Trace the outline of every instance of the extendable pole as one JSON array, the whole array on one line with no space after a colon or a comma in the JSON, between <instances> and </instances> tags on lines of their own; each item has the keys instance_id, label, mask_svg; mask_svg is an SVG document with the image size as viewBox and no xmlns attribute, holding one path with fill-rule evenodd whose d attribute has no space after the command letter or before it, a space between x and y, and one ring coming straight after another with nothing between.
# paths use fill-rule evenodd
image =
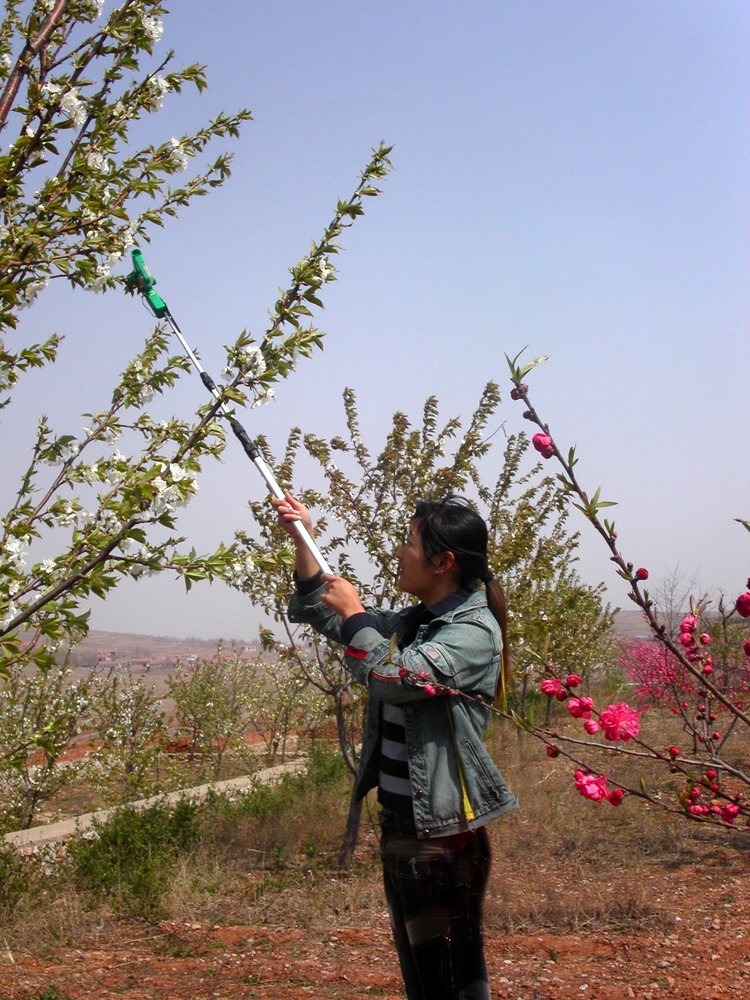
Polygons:
<instances>
[{"instance_id":1,"label":"extendable pole","mask_svg":"<svg viewBox=\"0 0 750 1000\"><path fill-rule=\"evenodd\" d=\"M142 253L138 250L132 250L134 270L126 279L131 288L136 289L142 293L149 307L157 318L165 319L182 346L186 354L198 372L202 382L217 400L221 400L221 394L213 379L205 370L187 342L163 299L152 289L156 281L144 263ZM270 468L263 458L256 444L225 403L221 401L219 410L228 421L234 434L239 441L248 457L259 471L270 491L277 499L284 499L284 494ZM311 554L322 572L333 576L333 572L308 531L301 521L292 523L293 529Z\"/></svg>"}]
</instances>

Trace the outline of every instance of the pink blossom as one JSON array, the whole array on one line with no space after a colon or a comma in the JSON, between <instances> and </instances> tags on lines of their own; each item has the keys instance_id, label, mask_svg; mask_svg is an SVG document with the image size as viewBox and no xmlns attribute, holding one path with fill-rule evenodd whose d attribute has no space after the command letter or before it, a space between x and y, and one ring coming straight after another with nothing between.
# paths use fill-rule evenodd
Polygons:
<instances>
[{"instance_id":1,"label":"pink blossom","mask_svg":"<svg viewBox=\"0 0 750 1000\"><path fill-rule=\"evenodd\" d=\"M711 634L704 632L699 637L700 644L704 646L710 644L711 640Z\"/></svg>"},{"instance_id":2,"label":"pink blossom","mask_svg":"<svg viewBox=\"0 0 750 1000\"><path fill-rule=\"evenodd\" d=\"M728 803L722 808L721 813L722 819L729 824L733 824L736 817L740 812L739 806L733 803Z\"/></svg>"},{"instance_id":3,"label":"pink blossom","mask_svg":"<svg viewBox=\"0 0 750 1000\"><path fill-rule=\"evenodd\" d=\"M746 592L739 596L736 602L736 609L739 615L744 618L750 617L750 592Z\"/></svg>"},{"instance_id":4,"label":"pink blossom","mask_svg":"<svg viewBox=\"0 0 750 1000\"><path fill-rule=\"evenodd\" d=\"M688 615L681 621L680 628L681 632L690 632L694 630L697 624L698 620L696 616L692 615Z\"/></svg>"},{"instance_id":5,"label":"pink blossom","mask_svg":"<svg viewBox=\"0 0 750 1000\"><path fill-rule=\"evenodd\" d=\"M607 794L607 777L604 775L596 776L592 774L587 774L580 770L576 770L574 776L575 786L581 795L588 799L599 803Z\"/></svg>"},{"instance_id":6,"label":"pink blossom","mask_svg":"<svg viewBox=\"0 0 750 1000\"><path fill-rule=\"evenodd\" d=\"M592 736L596 734L599 730L599 724L596 720L590 719L584 723L584 728L587 733Z\"/></svg>"},{"instance_id":7,"label":"pink blossom","mask_svg":"<svg viewBox=\"0 0 750 1000\"><path fill-rule=\"evenodd\" d=\"M577 719L583 718L590 719L593 702L591 698L570 698L567 703L568 710L573 717Z\"/></svg>"},{"instance_id":8,"label":"pink blossom","mask_svg":"<svg viewBox=\"0 0 750 1000\"><path fill-rule=\"evenodd\" d=\"M680 642L685 648L693 646L695 641L692 633L688 632L682 632L680 636Z\"/></svg>"},{"instance_id":9,"label":"pink blossom","mask_svg":"<svg viewBox=\"0 0 750 1000\"><path fill-rule=\"evenodd\" d=\"M628 741L639 733L640 725L638 712L632 709L625 703L619 703L609 706L601 713L600 720L606 739L614 741L619 740Z\"/></svg>"},{"instance_id":10,"label":"pink blossom","mask_svg":"<svg viewBox=\"0 0 750 1000\"><path fill-rule=\"evenodd\" d=\"M532 446L539 452L543 452L550 448L552 441L551 437L545 433L535 433L532 438Z\"/></svg>"},{"instance_id":11,"label":"pink blossom","mask_svg":"<svg viewBox=\"0 0 750 1000\"><path fill-rule=\"evenodd\" d=\"M557 678L546 678L541 681L540 687L542 692L549 697L556 696L560 693L566 694L561 681Z\"/></svg>"},{"instance_id":12,"label":"pink blossom","mask_svg":"<svg viewBox=\"0 0 750 1000\"><path fill-rule=\"evenodd\" d=\"M567 676L566 681L567 687L573 688L577 687L581 684L581 680L580 676L574 673L572 673Z\"/></svg>"}]
</instances>

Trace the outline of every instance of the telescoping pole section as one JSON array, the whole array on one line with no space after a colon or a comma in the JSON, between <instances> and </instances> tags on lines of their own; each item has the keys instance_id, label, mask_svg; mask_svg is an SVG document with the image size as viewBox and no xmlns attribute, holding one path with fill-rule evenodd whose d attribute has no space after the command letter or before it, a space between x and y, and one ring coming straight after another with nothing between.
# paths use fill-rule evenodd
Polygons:
<instances>
[{"instance_id":1,"label":"telescoping pole section","mask_svg":"<svg viewBox=\"0 0 750 1000\"><path fill-rule=\"evenodd\" d=\"M155 316L166 321L180 342L186 354L198 372L203 383L216 399L220 400L220 392L211 376L207 373L188 344L164 301L154 290L156 280L146 266L141 251L135 248L131 253L134 269L126 279L130 287L139 291ZM279 499L283 499L284 493L277 482L271 469L263 458L257 446L245 429L225 403L221 401L219 410L226 418L248 457L260 473L272 494ZM320 569L327 574L333 573L310 534L300 521L293 523L293 528L310 552Z\"/></svg>"}]
</instances>

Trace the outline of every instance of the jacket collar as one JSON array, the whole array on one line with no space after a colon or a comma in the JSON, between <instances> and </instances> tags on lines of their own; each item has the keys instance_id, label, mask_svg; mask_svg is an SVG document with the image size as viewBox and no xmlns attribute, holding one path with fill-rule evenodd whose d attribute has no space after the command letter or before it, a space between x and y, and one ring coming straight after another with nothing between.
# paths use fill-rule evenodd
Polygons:
<instances>
[{"instance_id":1,"label":"jacket collar","mask_svg":"<svg viewBox=\"0 0 750 1000\"><path fill-rule=\"evenodd\" d=\"M482 587L478 591L471 592L463 590L455 592L431 607L430 611L436 614L440 621L449 622L458 614L468 610L487 606L486 589ZM461 595L460 601L456 599ZM453 603L448 604L449 600Z\"/></svg>"}]
</instances>

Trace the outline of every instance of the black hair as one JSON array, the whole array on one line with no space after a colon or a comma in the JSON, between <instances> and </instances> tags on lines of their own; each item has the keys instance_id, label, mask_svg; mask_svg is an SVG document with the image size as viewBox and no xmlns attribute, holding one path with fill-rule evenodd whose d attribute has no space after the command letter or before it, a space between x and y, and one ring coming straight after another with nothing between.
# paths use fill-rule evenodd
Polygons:
<instances>
[{"instance_id":1,"label":"black hair","mask_svg":"<svg viewBox=\"0 0 750 1000\"><path fill-rule=\"evenodd\" d=\"M465 589L475 588L480 581L485 585L489 609L498 622L501 631L503 646L502 652L503 666L498 686L506 690L510 682L511 668L511 656L507 636L507 607L503 589L490 570L488 562L488 529L484 520L465 498L457 495L450 495L440 500L425 500L417 502L414 519L426 559L432 564L435 557L447 551L452 553L460 569L460 588Z\"/></svg>"}]
</instances>

